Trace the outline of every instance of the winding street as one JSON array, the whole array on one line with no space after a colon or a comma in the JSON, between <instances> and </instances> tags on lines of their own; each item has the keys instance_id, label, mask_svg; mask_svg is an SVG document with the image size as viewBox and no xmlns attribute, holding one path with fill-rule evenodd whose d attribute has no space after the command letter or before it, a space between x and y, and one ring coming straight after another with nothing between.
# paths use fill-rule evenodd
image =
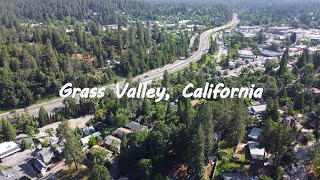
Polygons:
<instances>
[{"instance_id":1,"label":"winding street","mask_svg":"<svg viewBox=\"0 0 320 180\"><path fill-rule=\"evenodd\" d=\"M201 59L202 55L207 53L210 45L209 38L213 34L227 29L234 28L239 22L238 15L234 12L232 20L223 26L211 29L204 32L200 35L200 39L199 46L198 50L191 56L185 60L178 60L171 64L168 64L161 68L149 71L132 79L135 80L140 80L141 82L148 83L158 78L161 78L166 70L170 73L174 73L189 66L191 62L195 62ZM48 112L52 112L54 109L59 108L64 106L62 102L63 102L64 98L58 98L47 102L30 106L26 108L28 113L32 116L37 116L40 108L42 105L46 110ZM0 119L3 118L10 117L13 113L8 112L6 113L0 114ZM116 90L116 84L112 84L104 87L108 89ZM21 114L25 112L25 109L18 109L14 112ZM125 81L117 82L121 87Z\"/></svg>"}]
</instances>

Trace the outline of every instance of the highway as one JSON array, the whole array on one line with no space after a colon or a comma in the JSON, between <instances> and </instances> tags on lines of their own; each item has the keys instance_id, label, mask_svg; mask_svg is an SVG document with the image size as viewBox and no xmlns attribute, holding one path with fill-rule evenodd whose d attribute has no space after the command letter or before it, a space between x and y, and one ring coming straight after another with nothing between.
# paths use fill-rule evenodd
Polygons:
<instances>
[{"instance_id":1,"label":"highway","mask_svg":"<svg viewBox=\"0 0 320 180\"><path fill-rule=\"evenodd\" d=\"M191 56L185 60L178 60L171 64L168 64L161 68L149 71L132 79L135 80L140 80L141 82L148 83L155 79L161 78L166 70L170 73L174 73L189 66L191 62L195 62L201 59L202 55L207 53L210 45L209 38L212 34L223 30L232 28L236 26L239 22L238 15L234 13L232 20L228 23L226 25L205 31L200 36L199 49ZM26 109L29 114L33 116L37 116L40 108L42 105L46 110L48 112L52 112L54 109L59 108L64 106L62 102L64 98L58 98L47 102L31 106ZM0 119L3 118L9 117L13 114L9 112L0 114ZM112 84L105 87L109 89L115 90L116 84ZM25 109L16 109L16 113L20 114L25 112ZM117 83L121 86L125 83L122 81Z\"/></svg>"}]
</instances>

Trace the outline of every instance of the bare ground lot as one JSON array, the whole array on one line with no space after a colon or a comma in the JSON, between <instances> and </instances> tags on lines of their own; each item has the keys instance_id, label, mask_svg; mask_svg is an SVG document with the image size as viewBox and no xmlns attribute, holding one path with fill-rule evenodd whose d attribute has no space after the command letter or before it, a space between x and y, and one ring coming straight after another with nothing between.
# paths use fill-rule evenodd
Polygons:
<instances>
[{"instance_id":1,"label":"bare ground lot","mask_svg":"<svg viewBox=\"0 0 320 180\"><path fill-rule=\"evenodd\" d=\"M68 120L69 124L72 129L75 129L77 127L82 128L84 127L86 122L88 122L92 117L93 119L93 115L85 115L87 116L78 117L80 118L72 119ZM55 131L58 127L60 123L61 122L55 122L57 123L53 123L40 128L39 129L40 132L35 136L38 138L42 138L47 136L46 132L46 129L53 129Z\"/></svg>"}]
</instances>

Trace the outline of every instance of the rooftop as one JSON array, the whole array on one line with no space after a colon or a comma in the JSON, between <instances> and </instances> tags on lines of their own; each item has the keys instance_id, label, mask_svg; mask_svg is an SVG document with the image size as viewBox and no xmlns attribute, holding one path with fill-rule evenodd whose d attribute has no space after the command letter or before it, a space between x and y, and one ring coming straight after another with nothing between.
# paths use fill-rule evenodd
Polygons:
<instances>
[{"instance_id":1,"label":"rooftop","mask_svg":"<svg viewBox=\"0 0 320 180\"><path fill-rule=\"evenodd\" d=\"M0 158L3 158L12 154L21 150L20 146L16 143L12 141L8 141L10 142L4 142L0 144Z\"/></svg>"},{"instance_id":2,"label":"rooftop","mask_svg":"<svg viewBox=\"0 0 320 180\"><path fill-rule=\"evenodd\" d=\"M111 135L109 135L105 138L105 142L104 143L108 145L111 145L114 140L117 140L121 142L122 141L118 138Z\"/></svg>"},{"instance_id":3,"label":"rooftop","mask_svg":"<svg viewBox=\"0 0 320 180\"><path fill-rule=\"evenodd\" d=\"M259 136L262 131L262 129L260 128L253 127L248 136L250 138L255 141L257 141Z\"/></svg>"},{"instance_id":4,"label":"rooftop","mask_svg":"<svg viewBox=\"0 0 320 180\"><path fill-rule=\"evenodd\" d=\"M265 148L259 148L259 143L254 141L248 141L248 144L250 152L251 155L255 155L264 156L265 152Z\"/></svg>"},{"instance_id":5,"label":"rooftop","mask_svg":"<svg viewBox=\"0 0 320 180\"><path fill-rule=\"evenodd\" d=\"M126 127L127 127L132 130L135 131L143 131L147 129L147 127L139 124L140 123L132 121L128 123Z\"/></svg>"},{"instance_id":6,"label":"rooftop","mask_svg":"<svg viewBox=\"0 0 320 180\"><path fill-rule=\"evenodd\" d=\"M260 113L265 111L266 109L266 105L259 105L255 106L252 106L251 108L254 113Z\"/></svg>"}]
</instances>

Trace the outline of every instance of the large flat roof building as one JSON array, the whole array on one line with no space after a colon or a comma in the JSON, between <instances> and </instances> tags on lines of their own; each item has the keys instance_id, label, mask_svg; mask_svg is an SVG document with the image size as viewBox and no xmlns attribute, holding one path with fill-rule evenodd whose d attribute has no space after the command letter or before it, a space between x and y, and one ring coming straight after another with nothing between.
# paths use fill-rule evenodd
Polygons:
<instances>
[{"instance_id":1,"label":"large flat roof building","mask_svg":"<svg viewBox=\"0 0 320 180\"><path fill-rule=\"evenodd\" d=\"M0 144L0 159L2 159L21 150L20 146L16 143L12 141L8 141L10 142L4 142Z\"/></svg>"}]
</instances>

